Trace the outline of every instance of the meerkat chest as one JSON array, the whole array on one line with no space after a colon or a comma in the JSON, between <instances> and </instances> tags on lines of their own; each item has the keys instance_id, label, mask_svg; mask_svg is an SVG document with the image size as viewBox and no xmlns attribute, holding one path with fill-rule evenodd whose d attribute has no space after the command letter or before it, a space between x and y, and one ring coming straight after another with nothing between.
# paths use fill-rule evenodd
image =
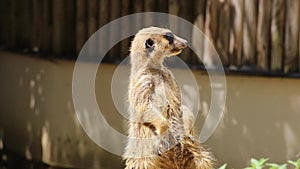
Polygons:
<instances>
[{"instance_id":1,"label":"meerkat chest","mask_svg":"<svg viewBox=\"0 0 300 169\"><path fill-rule=\"evenodd\" d=\"M153 69L149 68L135 74L136 75L132 77L129 92L129 96L137 98L131 100L139 100L139 98L145 98L149 99L153 101L153 104L157 103L157 105L161 105L158 107L165 106L168 104L180 104L181 100L180 89L176 81L170 71L161 69Z\"/></svg>"}]
</instances>

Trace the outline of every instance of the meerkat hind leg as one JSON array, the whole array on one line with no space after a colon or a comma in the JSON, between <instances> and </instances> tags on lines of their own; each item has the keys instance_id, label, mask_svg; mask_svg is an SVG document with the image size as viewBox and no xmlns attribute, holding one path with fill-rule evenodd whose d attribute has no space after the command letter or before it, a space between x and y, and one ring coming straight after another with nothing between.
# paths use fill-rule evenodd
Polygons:
<instances>
[{"instance_id":1,"label":"meerkat hind leg","mask_svg":"<svg viewBox=\"0 0 300 169\"><path fill-rule=\"evenodd\" d=\"M179 146L176 146L175 155L176 153L176 161L175 161L179 167L179 168L190 169L213 169L213 161L214 161L210 152L205 149L206 148L201 147L200 143L188 137L185 137L182 142L177 145Z\"/></svg>"},{"instance_id":2,"label":"meerkat hind leg","mask_svg":"<svg viewBox=\"0 0 300 169\"><path fill-rule=\"evenodd\" d=\"M126 168L124 169L174 169L172 168L162 168L161 164L166 162L167 161L162 161L160 156L156 156L158 157L153 157L139 158L135 158L127 159L126 162ZM176 169L178 168L173 168Z\"/></svg>"}]
</instances>

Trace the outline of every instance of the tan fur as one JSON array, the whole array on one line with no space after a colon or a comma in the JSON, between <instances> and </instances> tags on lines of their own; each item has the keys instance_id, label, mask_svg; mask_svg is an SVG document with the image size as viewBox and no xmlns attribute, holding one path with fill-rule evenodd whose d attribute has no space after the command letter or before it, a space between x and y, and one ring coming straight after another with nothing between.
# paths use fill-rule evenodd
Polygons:
<instances>
[{"instance_id":1,"label":"tan fur","mask_svg":"<svg viewBox=\"0 0 300 169\"><path fill-rule=\"evenodd\" d=\"M124 157L126 161L126 169L213 169L212 163L213 159L208 151L203 148L194 138L193 128L194 118L193 113L185 106L181 105L181 96L180 89L171 72L162 64L165 57L173 56L179 54L182 49L186 47L186 41L175 35L173 41L168 40L165 35L172 32L170 30L156 27L149 27L141 30L137 33L132 43L130 51L131 63L131 71L129 89L129 139L125 150ZM148 39L154 42L150 49L146 44Z\"/></svg>"}]
</instances>

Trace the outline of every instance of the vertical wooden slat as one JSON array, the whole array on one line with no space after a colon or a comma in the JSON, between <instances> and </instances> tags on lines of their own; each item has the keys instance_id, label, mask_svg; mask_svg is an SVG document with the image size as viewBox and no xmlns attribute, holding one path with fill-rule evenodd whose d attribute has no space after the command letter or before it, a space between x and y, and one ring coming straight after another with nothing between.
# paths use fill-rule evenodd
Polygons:
<instances>
[{"instance_id":1,"label":"vertical wooden slat","mask_svg":"<svg viewBox=\"0 0 300 169\"><path fill-rule=\"evenodd\" d=\"M32 19L32 7L31 0L24 0L16 2L16 18L17 20L15 29L16 31L16 45L22 48L26 48L28 49L32 43Z\"/></svg>"},{"instance_id":2,"label":"vertical wooden slat","mask_svg":"<svg viewBox=\"0 0 300 169\"><path fill-rule=\"evenodd\" d=\"M213 0L209 0L207 1L206 18L205 31L209 37L211 41L215 44L216 40L218 36L218 26L219 16L217 12L215 11L219 11L219 5L220 7L219 1Z\"/></svg>"},{"instance_id":3,"label":"vertical wooden slat","mask_svg":"<svg viewBox=\"0 0 300 169\"><path fill-rule=\"evenodd\" d=\"M133 9L134 13L139 13L144 11L144 1L142 0L133 0ZM134 25L139 29L143 27L142 25L144 24L144 19L142 17L138 16L137 18L136 16L136 20Z\"/></svg>"},{"instance_id":4,"label":"vertical wooden slat","mask_svg":"<svg viewBox=\"0 0 300 169\"><path fill-rule=\"evenodd\" d=\"M219 1L213 0L208 0L207 3L206 13L205 24L205 33L208 38L208 39L205 40L204 45L204 51L203 62L207 68L213 68L215 65L216 58L219 56L215 53L215 50L210 46L216 47L216 40L218 36L218 17L219 19L218 12L215 11L219 11Z\"/></svg>"},{"instance_id":5,"label":"vertical wooden slat","mask_svg":"<svg viewBox=\"0 0 300 169\"><path fill-rule=\"evenodd\" d=\"M162 0L156 0L156 9L153 11L159 11L160 12L167 13L169 9L169 4L168 0L160 1Z\"/></svg>"},{"instance_id":6,"label":"vertical wooden slat","mask_svg":"<svg viewBox=\"0 0 300 169\"><path fill-rule=\"evenodd\" d=\"M139 13L144 11L144 0L130 0L131 5L130 8L130 12L133 13ZM138 30L144 27L143 24L144 26L144 18L138 15L137 17L136 15L134 22L133 20L133 24L129 27L135 28L134 29Z\"/></svg>"},{"instance_id":7,"label":"vertical wooden slat","mask_svg":"<svg viewBox=\"0 0 300 169\"><path fill-rule=\"evenodd\" d=\"M77 0L76 3L76 38L76 53L79 53L85 42L87 38L87 28L86 21L87 15L86 9L87 11L87 4L86 0Z\"/></svg>"},{"instance_id":8,"label":"vertical wooden slat","mask_svg":"<svg viewBox=\"0 0 300 169\"><path fill-rule=\"evenodd\" d=\"M156 1L152 0L145 0L144 3L144 12L153 12L155 9L156 5ZM154 21L153 22L153 18L148 15L146 15L144 19L144 21L146 25L146 27L151 26L152 26Z\"/></svg>"},{"instance_id":9,"label":"vertical wooden slat","mask_svg":"<svg viewBox=\"0 0 300 169\"><path fill-rule=\"evenodd\" d=\"M234 67L234 69L241 66L242 51L243 41L243 23L244 17L243 13L244 9L244 0L231 0L231 20L232 26L230 36L230 61L231 67Z\"/></svg>"},{"instance_id":10,"label":"vertical wooden slat","mask_svg":"<svg viewBox=\"0 0 300 169\"><path fill-rule=\"evenodd\" d=\"M8 37L7 41L10 46L15 46L16 44L16 24L17 20L16 15L16 0L9 0L10 4L8 9L10 9L10 13L9 18L6 18L9 20L7 28L8 28L10 29L5 31L10 32L6 35L9 35L9 39Z\"/></svg>"},{"instance_id":11,"label":"vertical wooden slat","mask_svg":"<svg viewBox=\"0 0 300 169\"><path fill-rule=\"evenodd\" d=\"M21 24L18 24L24 21L22 21L23 19L22 13L19 9L18 6L22 6L24 2L22 2L18 3L16 0L12 0L11 2L10 0L10 18L8 19L12 20L9 22L11 31L8 32L10 32L9 43L10 45L15 47L19 45L20 41L23 39L19 38L19 34L18 32ZM27 28L24 28L24 32L25 30ZM27 25L23 25L24 27Z\"/></svg>"},{"instance_id":12,"label":"vertical wooden slat","mask_svg":"<svg viewBox=\"0 0 300 169\"><path fill-rule=\"evenodd\" d=\"M298 69L298 59L299 51L298 47L299 31L299 4L299 0L286 0L286 13L285 32L284 53L285 58L284 59L284 70L286 73L291 72L296 72Z\"/></svg>"},{"instance_id":13,"label":"vertical wooden slat","mask_svg":"<svg viewBox=\"0 0 300 169\"><path fill-rule=\"evenodd\" d=\"M110 0L110 21L112 21L119 18L121 13L120 10L121 12L120 8L121 10L121 4L119 0Z\"/></svg>"},{"instance_id":14,"label":"vertical wooden slat","mask_svg":"<svg viewBox=\"0 0 300 169\"><path fill-rule=\"evenodd\" d=\"M298 39L298 73L300 73L300 34L299 32ZM300 11L298 14L298 27L300 30ZM298 5L298 9L300 10L300 2Z\"/></svg>"},{"instance_id":15,"label":"vertical wooden slat","mask_svg":"<svg viewBox=\"0 0 300 169\"><path fill-rule=\"evenodd\" d=\"M39 40L41 44L40 45L40 51L42 51L44 53L50 53L52 48L52 39L53 29L52 23L53 17L51 16L52 12L52 0L42 0L42 12L41 29L41 33L40 40Z\"/></svg>"},{"instance_id":16,"label":"vertical wooden slat","mask_svg":"<svg viewBox=\"0 0 300 169\"><path fill-rule=\"evenodd\" d=\"M110 27L110 31L111 30L109 35L110 37L110 45L114 47L110 49L109 56L109 61L116 62L114 61L119 62L121 48L119 43L117 44L113 44L112 39L120 39L121 33L121 25L120 23L116 23L119 25L115 27ZM119 18L121 13L121 2L118 0L111 0L110 3L110 21L112 21Z\"/></svg>"},{"instance_id":17,"label":"vertical wooden slat","mask_svg":"<svg viewBox=\"0 0 300 169\"><path fill-rule=\"evenodd\" d=\"M0 26L1 24L0 31L0 46L3 42L4 44L4 31L5 27L7 27L5 23L4 15L7 16L9 16L8 8L7 6L5 10L4 5L8 5L6 3L7 0L3 0L1 1L0 2Z\"/></svg>"},{"instance_id":18,"label":"vertical wooden slat","mask_svg":"<svg viewBox=\"0 0 300 169\"><path fill-rule=\"evenodd\" d=\"M5 11L4 5L6 5L6 0L2 0L1 2L0 0L0 23L1 27L0 28L0 46L3 42L4 34L4 29L6 28L4 28L6 24L5 25L4 19L4 15L7 16L9 16L9 13L6 9Z\"/></svg>"},{"instance_id":19,"label":"vertical wooden slat","mask_svg":"<svg viewBox=\"0 0 300 169\"><path fill-rule=\"evenodd\" d=\"M285 16L285 0L273 0L272 5L272 14L271 33L271 70L274 71L281 71L283 70L282 65L283 67L283 55L284 33L284 26L285 20L284 22Z\"/></svg>"},{"instance_id":20,"label":"vertical wooden slat","mask_svg":"<svg viewBox=\"0 0 300 169\"><path fill-rule=\"evenodd\" d=\"M169 7L168 12L169 14L177 16L179 13L179 6L176 0L170 0L168 1L169 3ZM178 25L178 20L173 19L169 19L169 28L176 34L180 33L179 32Z\"/></svg>"},{"instance_id":21,"label":"vertical wooden slat","mask_svg":"<svg viewBox=\"0 0 300 169\"><path fill-rule=\"evenodd\" d=\"M97 31L98 23L98 7L99 7L97 3L99 1L95 0L88 0L87 3L87 19L86 17L87 23L87 31L88 35L87 39L91 38L92 35ZM97 57L97 49L98 43L96 39L90 39L89 46L87 46L88 50L87 48L88 53L88 57L93 58Z\"/></svg>"},{"instance_id":22,"label":"vertical wooden slat","mask_svg":"<svg viewBox=\"0 0 300 169\"><path fill-rule=\"evenodd\" d=\"M101 28L103 26L108 23L109 19L109 1L105 0L100 0L99 5L99 27Z\"/></svg>"},{"instance_id":23,"label":"vertical wooden slat","mask_svg":"<svg viewBox=\"0 0 300 169\"><path fill-rule=\"evenodd\" d=\"M164 13L168 13L169 8L169 4L168 0L156 0L156 6L155 8L152 12L158 11ZM159 25L157 26L165 27L169 28L169 17L167 16L161 16L163 17L159 17L158 20ZM147 0L145 0L146 3Z\"/></svg>"},{"instance_id":24,"label":"vertical wooden slat","mask_svg":"<svg viewBox=\"0 0 300 169\"><path fill-rule=\"evenodd\" d=\"M76 21L74 18L76 18L76 14L75 10L76 6L76 1L74 0L64 0L66 5L65 13L65 17L64 19L67 24L65 26L65 36L64 42L66 47L65 52L68 57L72 58L76 58L76 35L75 31Z\"/></svg>"},{"instance_id":25,"label":"vertical wooden slat","mask_svg":"<svg viewBox=\"0 0 300 169\"><path fill-rule=\"evenodd\" d=\"M198 27L203 33L204 31L205 18L206 4L206 0L195 0L195 5L194 12L195 10L194 19L194 25ZM198 67L200 63L198 62L202 62L203 58L204 40L204 32L200 37L195 35L195 34L192 35L192 43L194 50L194 52L198 54L197 57L195 54L193 57L193 66L197 66ZM194 31L192 32L194 33Z\"/></svg>"},{"instance_id":26,"label":"vertical wooden slat","mask_svg":"<svg viewBox=\"0 0 300 169\"><path fill-rule=\"evenodd\" d=\"M206 4L206 0L195 0L195 5L194 12L195 10L194 19L195 20L194 23L200 30L204 31L204 26L205 16Z\"/></svg>"},{"instance_id":27,"label":"vertical wooden slat","mask_svg":"<svg viewBox=\"0 0 300 169\"><path fill-rule=\"evenodd\" d=\"M194 10L192 5L191 4L186 2L187 1L178 0L177 2L179 6L179 14L178 16L183 18L191 22L193 22L193 15L194 15L192 11ZM183 51L180 55L181 58L187 63L191 63L191 57L192 52L189 48L184 50ZM191 37L192 31L193 30L187 30L186 26L184 25L179 25L179 34L182 35L186 34L187 37ZM191 27L190 29L192 29Z\"/></svg>"},{"instance_id":28,"label":"vertical wooden slat","mask_svg":"<svg viewBox=\"0 0 300 169\"><path fill-rule=\"evenodd\" d=\"M97 31L98 19L97 20L98 16L97 18L98 12L97 13L98 9L98 5L97 2L99 1L95 0L89 0L87 1L88 3L88 18L87 16L88 22L88 36L90 36Z\"/></svg>"},{"instance_id":29,"label":"vertical wooden slat","mask_svg":"<svg viewBox=\"0 0 300 169\"><path fill-rule=\"evenodd\" d=\"M220 13L219 17L218 32L218 36L216 46L217 44L217 49L221 58L223 65L228 66L229 64L229 42L230 28L230 24L227 23L230 23L230 1L228 0L224 0L224 1L220 3L220 7L219 12Z\"/></svg>"},{"instance_id":30,"label":"vertical wooden slat","mask_svg":"<svg viewBox=\"0 0 300 169\"><path fill-rule=\"evenodd\" d=\"M0 33L1 31L0 39L1 37L1 42L5 44L5 45L14 46L15 44L15 14L15 0L4 0L0 2L1 4L0 3L1 17L0 15L1 20Z\"/></svg>"},{"instance_id":31,"label":"vertical wooden slat","mask_svg":"<svg viewBox=\"0 0 300 169\"><path fill-rule=\"evenodd\" d=\"M122 40L121 45L121 50L120 59L122 60L128 56L129 54L130 40L129 36L128 38ZM125 16L129 14L130 11L129 2L130 4L129 0L123 0L122 3L121 16ZM134 26L129 23L124 21L120 24L122 24L122 29L121 34L122 32L122 37L130 32L130 26Z\"/></svg>"},{"instance_id":32,"label":"vertical wooden slat","mask_svg":"<svg viewBox=\"0 0 300 169\"><path fill-rule=\"evenodd\" d=\"M41 44L40 43L40 38L39 38L42 34L41 30L41 26L42 8L42 4L40 0L33 0L33 21L32 38L32 49L34 52L38 52Z\"/></svg>"},{"instance_id":33,"label":"vertical wooden slat","mask_svg":"<svg viewBox=\"0 0 300 169\"><path fill-rule=\"evenodd\" d=\"M105 0L100 0L99 5L99 15L98 13L99 19L98 19L99 24L99 28L100 28L109 22L109 1ZM100 36L96 37L98 38L99 53L101 55L105 55L104 51L103 49L107 47L109 44L108 45L109 39L109 33L106 34L101 37Z\"/></svg>"},{"instance_id":34,"label":"vertical wooden slat","mask_svg":"<svg viewBox=\"0 0 300 169\"><path fill-rule=\"evenodd\" d=\"M269 53L270 43L269 45L270 39L270 33L271 15L272 5L272 1L270 0L264 1L266 0L262 0L258 1L258 16L257 35L256 49L257 51L257 68L260 70L266 71L268 70L269 60Z\"/></svg>"},{"instance_id":35,"label":"vertical wooden slat","mask_svg":"<svg viewBox=\"0 0 300 169\"><path fill-rule=\"evenodd\" d=\"M256 57L256 38L257 18L257 0L245 0L245 9L244 7L245 16L243 28L244 29L243 32L243 64L249 65L248 64L253 66L255 64L256 60L255 55Z\"/></svg>"},{"instance_id":36,"label":"vertical wooden slat","mask_svg":"<svg viewBox=\"0 0 300 169\"><path fill-rule=\"evenodd\" d=\"M53 4L53 50L54 54L58 55L62 55L65 47L64 44L65 44L63 40L64 40L65 36L64 31L65 24L69 24L67 23L65 23L64 16L64 12L65 8L64 5L64 1L58 0L52 0Z\"/></svg>"}]
</instances>

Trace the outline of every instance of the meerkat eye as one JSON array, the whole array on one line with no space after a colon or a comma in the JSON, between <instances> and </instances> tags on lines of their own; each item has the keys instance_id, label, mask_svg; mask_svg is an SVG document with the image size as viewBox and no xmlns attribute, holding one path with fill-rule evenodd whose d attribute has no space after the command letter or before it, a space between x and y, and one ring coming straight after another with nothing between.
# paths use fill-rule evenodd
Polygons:
<instances>
[{"instance_id":1,"label":"meerkat eye","mask_svg":"<svg viewBox=\"0 0 300 169\"><path fill-rule=\"evenodd\" d=\"M150 39L147 39L145 45L147 49L149 48L153 48L154 43L152 39L148 38Z\"/></svg>"},{"instance_id":2,"label":"meerkat eye","mask_svg":"<svg viewBox=\"0 0 300 169\"><path fill-rule=\"evenodd\" d=\"M169 44L173 44L174 40L174 35L171 33L169 32L164 35L164 36L169 42Z\"/></svg>"}]
</instances>

